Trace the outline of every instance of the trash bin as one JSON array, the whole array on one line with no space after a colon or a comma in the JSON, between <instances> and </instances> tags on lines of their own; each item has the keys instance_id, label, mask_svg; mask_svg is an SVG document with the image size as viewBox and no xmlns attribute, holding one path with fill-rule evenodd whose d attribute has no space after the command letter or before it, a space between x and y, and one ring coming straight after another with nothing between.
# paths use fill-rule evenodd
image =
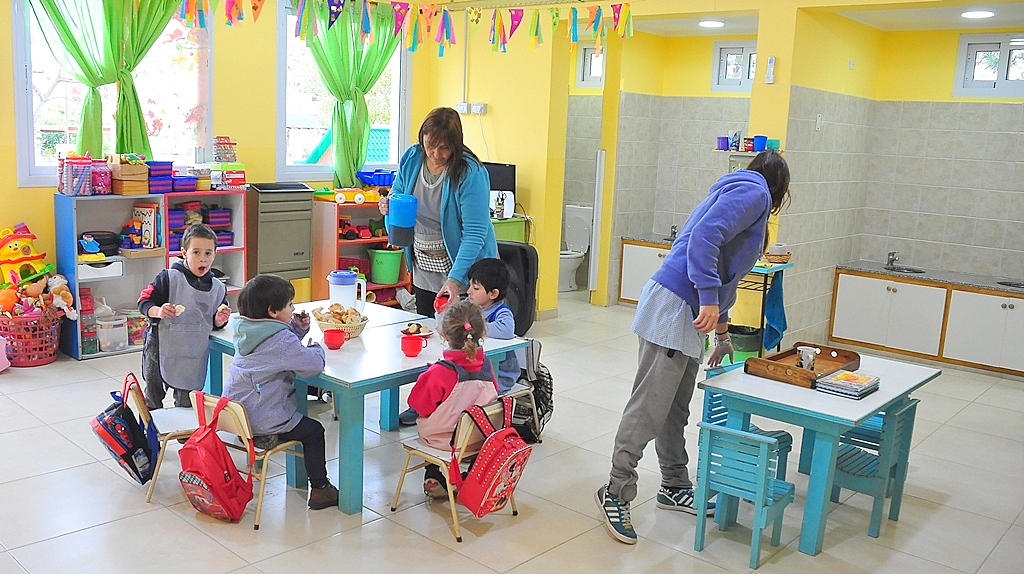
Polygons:
<instances>
[{"instance_id":1,"label":"trash bin","mask_svg":"<svg viewBox=\"0 0 1024 574\"><path fill-rule=\"evenodd\" d=\"M756 352L760 350L762 343L762 329L748 326L730 324L728 330L734 351L751 351Z\"/></svg>"}]
</instances>

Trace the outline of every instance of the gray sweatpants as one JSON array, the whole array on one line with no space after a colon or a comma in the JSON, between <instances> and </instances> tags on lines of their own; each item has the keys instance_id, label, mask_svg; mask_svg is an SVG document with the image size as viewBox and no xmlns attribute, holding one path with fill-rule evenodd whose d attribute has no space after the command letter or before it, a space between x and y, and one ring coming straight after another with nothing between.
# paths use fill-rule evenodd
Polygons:
<instances>
[{"instance_id":1,"label":"gray sweatpants","mask_svg":"<svg viewBox=\"0 0 1024 574\"><path fill-rule=\"evenodd\" d=\"M699 365L697 360L675 350L670 358L668 349L640 338L638 366L631 396L625 407L615 438L609 492L626 503L636 498L638 476L636 468L646 446L653 438L661 470L663 487L693 489L687 470L688 456L685 449L684 429L689 417L689 405L694 389Z\"/></svg>"}]
</instances>

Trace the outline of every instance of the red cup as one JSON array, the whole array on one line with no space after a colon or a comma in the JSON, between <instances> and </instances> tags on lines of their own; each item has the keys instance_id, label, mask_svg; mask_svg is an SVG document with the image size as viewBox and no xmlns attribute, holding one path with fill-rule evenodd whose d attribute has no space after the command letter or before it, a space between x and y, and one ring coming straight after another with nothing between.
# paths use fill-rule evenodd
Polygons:
<instances>
[{"instance_id":1,"label":"red cup","mask_svg":"<svg viewBox=\"0 0 1024 574\"><path fill-rule=\"evenodd\" d=\"M408 357L415 357L427 346L428 342L425 337L421 337L412 335L406 335L401 337L401 348L403 353Z\"/></svg>"},{"instance_id":2,"label":"red cup","mask_svg":"<svg viewBox=\"0 0 1024 574\"><path fill-rule=\"evenodd\" d=\"M444 294L436 296L436 297L433 303L433 306L437 314L443 313L448 306L450 301L448 292Z\"/></svg>"},{"instance_id":3,"label":"red cup","mask_svg":"<svg viewBox=\"0 0 1024 574\"><path fill-rule=\"evenodd\" d=\"M345 342L347 334L344 330L338 329L328 329L324 331L324 343L327 348L333 350L339 349Z\"/></svg>"}]
</instances>

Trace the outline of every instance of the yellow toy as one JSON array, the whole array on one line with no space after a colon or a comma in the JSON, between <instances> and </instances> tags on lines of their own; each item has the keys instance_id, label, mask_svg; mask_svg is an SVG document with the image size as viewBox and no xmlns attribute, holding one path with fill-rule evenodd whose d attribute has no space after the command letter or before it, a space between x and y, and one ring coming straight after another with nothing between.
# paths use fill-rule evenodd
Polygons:
<instances>
[{"instance_id":1,"label":"yellow toy","mask_svg":"<svg viewBox=\"0 0 1024 574\"><path fill-rule=\"evenodd\" d=\"M341 204L352 203L358 205L362 204L367 200L361 188L346 188L344 189L335 189L335 199L336 203Z\"/></svg>"},{"instance_id":2,"label":"yellow toy","mask_svg":"<svg viewBox=\"0 0 1024 574\"><path fill-rule=\"evenodd\" d=\"M34 277L38 277L47 272L46 266L43 262L46 253L36 253L32 241L36 239L24 223L20 223L12 229L3 229L0 233L0 282L8 282L17 285Z\"/></svg>"}]
</instances>

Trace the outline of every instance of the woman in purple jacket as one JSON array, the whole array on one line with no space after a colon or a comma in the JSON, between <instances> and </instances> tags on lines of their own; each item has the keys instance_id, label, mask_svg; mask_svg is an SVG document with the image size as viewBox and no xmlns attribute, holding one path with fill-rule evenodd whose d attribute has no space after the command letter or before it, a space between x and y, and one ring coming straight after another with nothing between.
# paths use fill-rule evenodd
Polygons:
<instances>
[{"instance_id":1,"label":"woman in purple jacket","mask_svg":"<svg viewBox=\"0 0 1024 574\"><path fill-rule=\"evenodd\" d=\"M728 312L736 300L737 283L748 273L767 246L767 222L770 214L778 213L788 198L790 175L785 159L772 150L757 155L745 169L725 175L713 185L707 198L695 207L660 268L643 288L631 330L639 336L639 360L631 397L625 407L615 439L610 481L596 492L595 498L611 537L624 543L635 544L636 536L629 518L629 506L637 492L637 465L647 444L654 439L662 476L656 507L695 514L693 484L688 475L684 433L698 369L703 360L706 337L714 329L717 342L708 363L714 367L733 351L728 334ZM709 504L709 514L713 513L714 504Z\"/></svg>"}]
</instances>

